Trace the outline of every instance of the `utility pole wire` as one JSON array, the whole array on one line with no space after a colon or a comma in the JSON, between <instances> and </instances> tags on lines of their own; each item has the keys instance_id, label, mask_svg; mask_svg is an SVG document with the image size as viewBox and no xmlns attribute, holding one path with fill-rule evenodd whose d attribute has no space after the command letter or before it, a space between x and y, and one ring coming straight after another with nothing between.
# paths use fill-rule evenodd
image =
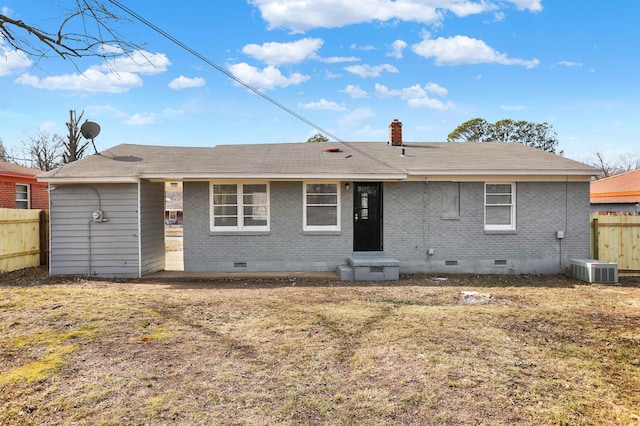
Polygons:
<instances>
[{"instance_id":1,"label":"utility pole wire","mask_svg":"<svg viewBox=\"0 0 640 426\"><path fill-rule=\"evenodd\" d=\"M269 96L260 90L245 82L223 67L218 65L201 54L188 46L130 9L123 5L118 0L110 0L108 1L118 7L128 14L160 34L171 41L224 74L231 79L285 111L324 134L339 142L343 142L341 139L302 116Z\"/></svg>"},{"instance_id":2,"label":"utility pole wire","mask_svg":"<svg viewBox=\"0 0 640 426\"><path fill-rule=\"evenodd\" d=\"M327 136L361 154L387 167L404 174L405 172L392 166L347 142L341 139L297 113L253 86L245 82L223 67L217 64L146 19L129 8L123 5L117 0L107 0L112 4L116 6L126 13L193 55L200 59L244 87L263 98L274 105L305 123Z\"/></svg>"}]
</instances>

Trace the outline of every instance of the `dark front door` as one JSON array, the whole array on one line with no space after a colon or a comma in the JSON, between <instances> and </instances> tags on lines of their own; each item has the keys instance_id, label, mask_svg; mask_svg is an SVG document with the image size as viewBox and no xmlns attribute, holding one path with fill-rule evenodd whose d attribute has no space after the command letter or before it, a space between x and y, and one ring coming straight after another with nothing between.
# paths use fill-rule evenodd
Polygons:
<instances>
[{"instance_id":1,"label":"dark front door","mask_svg":"<svg viewBox=\"0 0 640 426\"><path fill-rule=\"evenodd\" d=\"M378 182L354 182L354 251L383 251L382 238L382 183Z\"/></svg>"}]
</instances>

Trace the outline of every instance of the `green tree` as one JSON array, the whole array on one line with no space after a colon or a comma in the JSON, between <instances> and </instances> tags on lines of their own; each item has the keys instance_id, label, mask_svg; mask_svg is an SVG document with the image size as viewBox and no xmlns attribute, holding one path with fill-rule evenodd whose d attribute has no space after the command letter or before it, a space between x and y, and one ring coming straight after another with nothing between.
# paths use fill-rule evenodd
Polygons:
<instances>
[{"instance_id":1,"label":"green tree","mask_svg":"<svg viewBox=\"0 0 640 426\"><path fill-rule=\"evenodd\" d=\"M308 143L315 143L320 142L320 143L324 142L328 142L329 140L328 138L320 133L318 133L314 135L307 140Z\"/></svg>"},{"instance_id":2,"label":"green tree","mask_svg":"<svg viewBox=\"0 0 640 426\"><path fill-rule=\"evenodd\" d=\"M482 118L474 118L460 125L452 132L448 136L447 140L450 142L485 142L490 140L490 126L493 126Z\"/></svg>"},{"instance_id":3,"label":"green tree","mask_svg":"<svg viewBox=\"0 0 640 426\"><path fill-rule=\"evenodd\" d=\"M474 118L460 125L446 137L448 142L518 142L547 152L556 153L558 144L557 135L552 125L545 122L541 123L534 123L523 120L517 121L510 119L506 119L500 120L495 123L490 123L481 118Z\"/></svg>"}]
</instances>

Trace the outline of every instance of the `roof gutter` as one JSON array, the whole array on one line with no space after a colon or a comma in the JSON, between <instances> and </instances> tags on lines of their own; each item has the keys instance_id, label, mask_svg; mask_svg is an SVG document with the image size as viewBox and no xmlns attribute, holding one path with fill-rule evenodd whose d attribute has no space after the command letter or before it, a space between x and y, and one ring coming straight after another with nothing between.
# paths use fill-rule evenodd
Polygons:
<instances>
[{"instance_id":1,"label":"roof gutter","mask_svg":"<svg viewBox=\"0 0 640 426\"><path fill-rule=\"evenodd\" d=\"M574 176L592 176L597 174L599 172L587 169L583 170L499 170L439 170L417 169L407 169L408 176L425 175L433 176L462 175L527 175L531 176L533 175L548 176L552 175L556 176L560 175L565 176L569 175Z\"/></svg>"},{"instance_id":2,"label":"roof gutter","mask_svg":"<svg viewBox=\"0 0 640 426\"><path fill-rule=\"evenodd\" d=\"M308 180L322 179L323 180L360 181L399 181L408 179L406 174L355 174L351 173L347 174L303 173L280 174L280 173L253 174L243 173L191 173L187 174L181 173L166 174L158 173L151 173L149 174L142 174L139 178L153 180L165 180L178 181L224 179L248 179L277 181Z\"/></svg>"},{"instance_id":3,"label":"roof gutter","mask_svg":"<svg viewBox=\"0 0 640 426\"><path fill-rule=\"evenodd\" d=\"M72 178L50 177L38 177L38 182L45 182L53 184L80 184L103 183L138 183L140 179L137 177L76 177Z\"/></svg>"}]
</instances>

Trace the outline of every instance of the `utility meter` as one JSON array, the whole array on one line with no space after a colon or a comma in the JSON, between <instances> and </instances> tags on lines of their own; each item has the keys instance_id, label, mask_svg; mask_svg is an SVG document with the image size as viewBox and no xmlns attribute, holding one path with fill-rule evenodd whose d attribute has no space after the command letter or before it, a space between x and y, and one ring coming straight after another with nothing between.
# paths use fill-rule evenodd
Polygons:
<instances>
[{"instance_id":1,"label":"utility meter","mask_svg":"<svg viewBox=\"0 0 640 426\"><path fill-rule=\"evenodd\" d=\"M103 218L103 212L100 210L95 210L94 212L93 210L92 217L93 221L98 222L102 222Z\"/></svg>"}]
</instances>

